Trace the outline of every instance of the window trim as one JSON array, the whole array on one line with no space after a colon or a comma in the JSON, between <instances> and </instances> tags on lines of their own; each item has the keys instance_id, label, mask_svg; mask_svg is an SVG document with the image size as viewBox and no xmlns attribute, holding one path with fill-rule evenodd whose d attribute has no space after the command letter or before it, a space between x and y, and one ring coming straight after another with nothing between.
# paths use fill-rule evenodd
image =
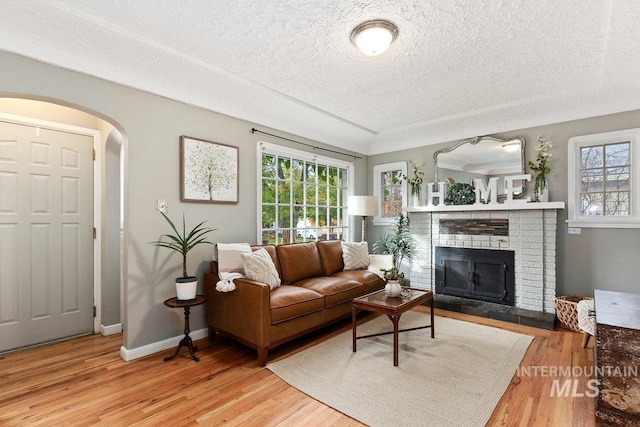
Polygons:
<instances>
[{"instance_id":1,"label":"window trim","mask_svg":"<svg viewBox=\"0 0 640 427\"><path fill-rule=\"evenodd\" d=\"M373 177L372 181L373 185L373 195L378 197L380 201L378 208L378 215L373 217L373 225L394 225L396 218L386 217L382 217L380 214L380 207L382 204L382 196L381 185L379 178L382 173L400 169L405 177L408 170L408 166L406 161L400 161L398 162L394 162L375 165L373 168ZM402 206L407 207L407 185L406 180L403 180L402 185Z\"/></svg>"},{"instance_id":2,"label":"window trim","mask_svg":"<svg viewBox=\"0 0 640 427\"><path fill-rule=\"evenodd\" d=\"M305 161L309 161L321 163L331 166L347 169L347 198L354 194L355 173L354 164L350 162L325 156L323 156L289 147L258 140L256 152L256 236L257 242L262 242L262 220L262 156L265 151L270 154L279 155L290 157ZM349 240L353 241L355 235L354 218L346 215L345 220L347 227L347 235Z\"/></svg>"},{"instance_id":3,"label":"window trim","mask_svg":"<svg viewBox=\"0 0 640 427\"><path fill-rule=\"evenodd\" d=\"M567 223L569 227L599 228L640 228L640 128L630 129L573 137L568 140L568 216ZM625 142L630 141L631 174L630 191L631 204L630 204L631 216L604 216L598 217L581 215L579 210L581 173L579 150L585 147Z\"/></svg>"}]
</instances>

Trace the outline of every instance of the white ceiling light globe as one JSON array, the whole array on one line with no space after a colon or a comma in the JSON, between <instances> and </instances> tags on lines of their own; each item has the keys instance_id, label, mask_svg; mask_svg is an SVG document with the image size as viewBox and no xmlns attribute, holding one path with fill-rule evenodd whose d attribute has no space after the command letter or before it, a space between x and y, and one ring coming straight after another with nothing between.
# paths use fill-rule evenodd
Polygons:
<instances>
[{"instance_id":1,"label":"white ceiling light globe","mask_svg":"<svg viewBox=\"0 0 640 427\"><path fill-rule=\"evenodd\" d=\"M352 31L351 38L353 44L364 54L368 56L376 56L381 54L388 49L397 36L398 31L394 24L387 21L378 20L364 22L358 26Z\"/></svg>"}]
</instances>

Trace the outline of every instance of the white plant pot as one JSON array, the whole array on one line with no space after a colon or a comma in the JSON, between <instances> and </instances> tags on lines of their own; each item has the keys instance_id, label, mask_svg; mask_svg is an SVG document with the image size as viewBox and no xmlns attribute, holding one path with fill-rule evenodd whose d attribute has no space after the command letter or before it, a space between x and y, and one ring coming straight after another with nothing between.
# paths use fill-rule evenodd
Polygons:
<instances>
[{"instance_id":1,"label":"white plant pot","mask_svg":"<svg viewBox=\"0 0 640 427\"><path fill-rule=\"evenodd\" d=\"M389 297L398 297L401 295L402 289L401 285L400 285L399 281L393 280L389 280L385 286L385 294Z\"/></svg>"},{"instance_id":2,"label":"white plant pot","mask_svg":"<svg viewBox=\"0 0 640 427\"><path fill-rule=\"evenodd\" d=\"M176 279L176 284L177 300L192 300L196 298L197 287L198 283L196 277L182 277Z\"/></svg>"},{"instance_id":3,"label":"white plant pot","mask_svg":"<svg viewBox=\"0 0 640 427\"><path fill-rule=\"evenodd\" d=\"M549 200L549 190L546 188L542 190L539 195L539 201L542 202L548 202Z\"/></svg>"}]
</instances>

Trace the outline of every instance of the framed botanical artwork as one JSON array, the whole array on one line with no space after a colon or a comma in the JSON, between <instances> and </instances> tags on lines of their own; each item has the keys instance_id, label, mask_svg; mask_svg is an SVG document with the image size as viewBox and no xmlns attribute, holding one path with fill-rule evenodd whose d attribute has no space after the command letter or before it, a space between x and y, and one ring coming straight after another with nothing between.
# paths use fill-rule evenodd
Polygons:
<instances>
[{"instance_id":1,"label":"framed botanical artwork","mask_svg":"<svg viewBox=\"0 0 640 427\"><path fill-rule=\"evenodd\" d=\"M185 136L180 136L180 157L181 201L190 202L217 203L238 203L239 159L239 148L228 145Z\"/></svg>"}]
</instances>

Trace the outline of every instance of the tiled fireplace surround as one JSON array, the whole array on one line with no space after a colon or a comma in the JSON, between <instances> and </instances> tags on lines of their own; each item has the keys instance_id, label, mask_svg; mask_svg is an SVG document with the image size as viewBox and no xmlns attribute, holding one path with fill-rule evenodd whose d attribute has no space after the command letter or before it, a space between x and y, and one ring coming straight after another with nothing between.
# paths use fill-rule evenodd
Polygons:
<instances>
[{"instance_id":1,"label":"tiled fireplace surround","mask_svg":"<svg viewBox=\"0 0 640 427\"><path fill-rule=\"evenodd\" d=\"M505 250L515 251L515 307L540 313L555 313L554 300L556 293L556 245L557 209L563 209L565 204L559 203L528 204L523 208L517 204L492 206L480 205L446 207L427 207L409 208L410 216L410 230L414 240L411 262L411 286L435 290L435 272L434 268L435 250L436 246ZM440 233L440 221L446 219L464 220L501 219L508 219L508 236L490 235L446 234Z\"/></svg>"}]
</instances>

